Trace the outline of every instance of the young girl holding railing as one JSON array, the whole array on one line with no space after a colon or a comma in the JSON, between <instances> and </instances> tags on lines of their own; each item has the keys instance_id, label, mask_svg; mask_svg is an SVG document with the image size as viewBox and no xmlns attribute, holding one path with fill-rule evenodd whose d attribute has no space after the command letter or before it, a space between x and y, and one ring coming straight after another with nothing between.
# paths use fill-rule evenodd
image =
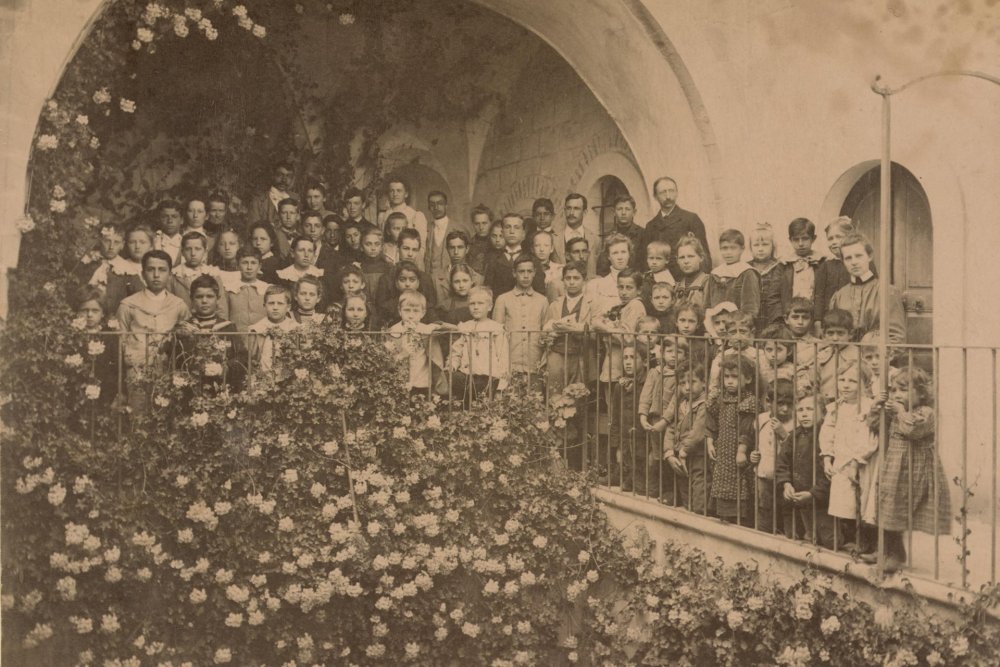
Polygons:
<instances>
[{"instance_id":1,"label":"young girl holding railing","mask_svg":"<svg viewBox=\"0 0 1000 667\"><path fill-rule=\"evenodd\" d=\"M883 569L887 572L897 571L905 564L906 554L903 539L903 531L920 531L937 536L950 534L951 517L949 487L936 446L932 378L924 371L914 366L894 371L889 384L889 391L879 395L869 415L869 424L874 432L879 429L879 409L885 409L888 423L888 440L880 470L877 520L884 531L885 560ZM876 561L875 554L861 557L868 562Z\"/></svg>"}]
</instances>

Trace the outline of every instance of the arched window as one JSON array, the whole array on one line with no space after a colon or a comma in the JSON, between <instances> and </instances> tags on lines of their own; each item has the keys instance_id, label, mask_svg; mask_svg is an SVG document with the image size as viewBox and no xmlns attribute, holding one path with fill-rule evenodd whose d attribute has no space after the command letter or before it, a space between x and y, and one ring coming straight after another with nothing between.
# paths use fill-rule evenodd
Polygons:
<instances>
[{"instance_id":1,"label":"arched window","mask_svg":"<svg viewBox=\"0 0 1000 667\"><path fill-rule=\"evenodd\" d=\"M912 343L930 343L932 339L932 302L933 268L932 227L929 202L924 190L913 174L899 164L893 164L891 171L892 212L890 281L902 292L907 316L907 340ZM853 186L841 206L840 214L850 217L865 236L871 240L874 247L876 261L879 256L880 232L880 167L876 166L863 174Z\"/></svg>"}]
</instances>

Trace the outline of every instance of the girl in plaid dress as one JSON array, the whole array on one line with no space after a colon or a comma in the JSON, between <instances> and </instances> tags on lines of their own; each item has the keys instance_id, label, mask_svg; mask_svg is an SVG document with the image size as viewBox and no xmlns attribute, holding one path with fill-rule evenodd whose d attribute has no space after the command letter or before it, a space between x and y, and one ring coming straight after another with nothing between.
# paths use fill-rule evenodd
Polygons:
<instances>
[{"instance_id":1,"label":"girl in plaid dress","mask_svg":"<svg viewBox=\"0 0 1000 667\"><path fill-rule=\"evenodd\" d=\"M870 422L874 431L878 430L878 409L882 407L888 412L889 439L880 471L878 499L878 521L885 531L885 572L895 572L905 564L906 556L903 538L903 531L916 530L935 535L946 535L950 533L951 515L948 483L935 444L934 412L931 405L933 391L930 376L923 370L911 367L899 370L892 376L888 392L879 396L872 410Z\"/></svg>"},{"instance_id":2,"label":"girl in plaid dress","mask_svg":"<svg viewBox=\"0 0 1000 667\"><path fill-rule=\"evenodd\" d=\"M749 524L753 514L752 492L754 488L748 453L754 443L756 427L757 403L753 388L755 372L751 363L743 355L730 355L722 359L722 392L709 395L706 407L707 453L713 465L710 497L715 504L716 514L725 521Z\"/></svg>"}]
</instances>

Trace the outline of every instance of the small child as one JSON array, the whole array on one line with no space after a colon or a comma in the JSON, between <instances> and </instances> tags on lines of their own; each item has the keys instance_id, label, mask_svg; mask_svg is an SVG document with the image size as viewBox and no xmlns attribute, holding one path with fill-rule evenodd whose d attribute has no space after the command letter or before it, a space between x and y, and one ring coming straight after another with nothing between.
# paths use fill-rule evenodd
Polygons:
<instances>
[{"instance_id":1,"label":"small child","mask_svg":"<svg viewBox=\"0 0 1000 667\"><path fill-rule=\"evenodd\" d=\"M317 308L323 297L323 284L318 278L312 275L305 275L292 285L292 292L294 307L292 316L300 325L313 324L317 325L322 324L327 320L327 314L318 312Z\"/></svg>"},{"instance_id":2,"label":"small child","mask_svg":"<svg viewBox=\"0 0 1000 667\"><path fill-rule=\"evenodd\" d=\"M182 234L181 229L182 222L181 207L178 202L170 200L163 200L157 207L157 228L154 243L154 247L165 251L171 256L174 266L178 265L181 259L180 255Z\"/></svg>"},{"instance_id":3,"label":"small child","mask_svg":"<svg viewBox=\"0 0 1000 667\"><path fill-rule=\"evenodd\" d=\"M813 304L808 300L801 297L793 297L786 307L785 324L796 342L794 355L797 372L802 369L813 369L817 352L819 339L813 335Z\"/></svg>"},{"instance_id":4,"label":"small child","mask_svg":"<svg viewBox=\"0 0 1000 667\"><path fill-rule=\"evenodd\" d=\"M650 286L648 295L643 301L646 315L658 319L660 332L666 334L676 333L676 315L673 309L674 299L674 284L661 281Z\"/></svg>"},{"instance_id":5,"label":"small child","mask_svg":"<svg viewBox=\"0 0 1000 667\"><path fill-rule=\"evenodd\" d=\"M636 324L636 334L634 344L639 355L646 361L648 368L654 368L658 366L661 352L661 332L659 320L654 317L642 316Z\"/></svg>"},{"instance_id":6,"label":"small child","mask_svg":"<svg viewBox=\"0 0 1000 667\"><path fill-rule=\"evenodd\" d=\"M661 364L646 374L637 408L639 424L650 436L649 444L656 452L650 460L650 464L662 458L659 440L669 424L675 420L674 410L677 403L674 399L677 391L677 367L688 359L688 345L685 338L671 336L661 339ZM637 470L637 476L643 477L643 485L640 492L651 491L650 485L656 485L658 495L659 487L659 469L655 471L651 469L643 473L642 469Z\"/></svg>"},{"instance_id":7,"label":"small child","mask_svg":"<svg viewBox=\"0 0 1000 667\"><path fill-rule=\"evenodd\" d=\"M407 388L411 394L428 397L435 377L444 364L440 341L432 335L443 328L430 324L421 323L426 314L426 296L411 289L402 292L398 299L399 321L388 329L389 336L386 345L398 363L406 362L408 371Z\"/></svg>"},{"instance_id":8,"label":"small child","mask_svg":"<svg viewBox=\"0 0 1000 667\"><path fill-rule=\"evenodd\" d=\"M869 426L877 432L879 419L878 410L887 410L889 436L884 460L881 464L877 514L879 523L884 530L885 559L884 570L890 573L902 568L906 560L903 531L921 531L935 536L951 534L950 491L935 441L935 420L932 379L928 373L915 366L896 370L891 377L888 392L879 395L869 416ZM871 562L876 560L873 555L861 559Z\"/></svg>"},{"instance_id":9,"label":"small child","mask_svg":"<svg viewBox=\"0 0 1000 667\"><path fill-rule=\"evenodd\" d=\"M609 352L604 361L600 376L600 382L615 382L622 374L621 350L625 343L630 341L639 319L645 315L645 308L639 295L642 287L642 274L632 268L625 268L618 273L617 280L619 303L593 319L591 327L596 332L610 335L604 336Z\"/></svg>"},{"instance_id":10,"label":"small child","mask_svg":"<svg viewBox=\"0 0 1000 667\"><path fill-rule=\"evenodd\" d=\"M458 324L457 331L460 335L453 341L447 365L450 375L448 397L455 399L462 399L468 407L475 400L493 396L496 391L504 390L509 372L509 343L504 326L488 317L492 306L492 292L488 287L480 286L470 290L469 309L472 319Z\"/></svg>"},{"instance_id":11,"label":"small child","mask_svg":"<svg viewBox=\"0 0 1000 667\"><path fill-rule=\"evenodd\" d=\"M341 327L343 331L356 333L374 330L372 309L366 294L360 293L350 295L345 298L342 312Z\"/></svg>"},{"instance_id":12,"label":"small child","mask_svg":"<svg viewBox=\"0 0 1000 667\"><path fill-rule=\"evenodd\" d=\"M247 332L254 335L250 336L249 347L251 362L256 364L261 371L270 371L273 367L275 353L273 337L269 335L273 332L286 332L298 329L299 323L290 315L291 303L291 291L283 285L271 285L266 288L263 300L266 316L249 327Z\"/></svg>"},{"instance_id":13,"label":"small child","mask_svg":"<svg viewBox=\"0 0 1000 667\"><path fill-rule=\"evenodd\" d=\"M756 422L756 447L750 455L751 464L756 465L757 487L757 529L772 534L783 533L783 490L775 486L775 473L780 445L794 428L795 395L791 379L779 378L771 385L767 395L762 397L762 403L766 402L771 405L771 409L758 415Z\"/></svg>"},{"instance_id":14,"label":"small child","mask_svg":"<svg viewBox=\"0 0 1000 667\"><path fill-rule=\"evenodd\" d=\"M638 436L642 431L637 420L637 399L640 394L640 390L645 388L644 381L647 373L645 358L634 346L626 346L623 350L623 374L616 383L612 383L608 426L610 450L609 457L611 464L608 475L609 485L621 485L622 490L627 492L633 490L633 482L639 485L638 493L645 493L646 487L643 472L645 468L645 448L636 448ZM639 467L638 480L636 465L641 457L643 464Z\"/></svg>"},{"instance_id":15,"label":"small child","mask_svg":"<svg viewBox=\"0 0 1000 667\"><path fill-rule=\"evenodd\" d=\"M399 260L399 253L398 242L399 234L407 227L408 223L405 213L399 212L389 213L384 223L382 257L391 264L396 264Z\"/></svg>"},{"instance_id":16,"label":"small child","mask_svg":"<svg viewBox=\"0 0 1000 667\"><path fill-rule=\"evenodd\" d=\"M697 363L682 363L676 369L677 386L674 405L668 407L667 416L671 419L664 433L663 453L672 473L670 477L672 488L665 486L663 497L666 504L679 504L696 513L707 514L708 488L711 483L712 466L705 448L707 435L705 379L705 367Z\"/></svg>"},{"instance_id":17,"label":"small child","mask_svg":"<svg viewBox=\"0 0 1000 667\"><path fill-rule=\"evenodd\" d=\"M237 258L239 269L239 281L228 280L223 283L226 295L229 317L239 332L247 332L250 325L267 316L262 300L269 285L259 278L261 262L259 250L250 246L245 246L238 251Z\"/></svg>"},{"instance_id":18,"label":"small child","mask_svg":"<svg viewBox=\"0 0 1000 667\"><path fill-rule=\"evenodd\" d=\"M720 254L725 262L713 269L706 288L705 300L706 310L724 302L733 302L739 310L749 313L756 319L760 309L760 277L748 263L741 260L745 247L745 239L740 231L734 229L724 230L720 236Z\"/></svg>"},{"instance_id":19,"label":"small child","mask_svg":"<svg viewBox=\"0 0 1000 667\"><path fill-rule=\"evenodd\" d=\"M124 233L122 227L113 223L103 223L100 227L98 240L96 248L84 255L74 272L79 283L98 287L103 295L106 288L111 263L115 261L122 262L121 253L124 247Z\"/></svg>"},{"instance_id":20,"label":"small child","mask_svg":"<svg viewBox=\"0 0 1000 667\"><path fill-rule=\"evenodd\" d=\"M784 505L782 520L786 537L793 539L803 539L824 547L830 547L833 543L833 521L827 513L827 504L829 493L829 481L820 468L819 456L820 452L816 444L817 425L822 421L822 403L817 395L799 396L795 410L795 428L780 445L775 470L775 485L781 489Z\"/></svg>"},{"instance_id":21,"label":"small child","mask_svg":"<svg viewBox=\"0 0 1000 667\"><path fill-rule=\"evenodd\" d=\"M119 395L118 376L119 350L119 337L110 332L115 331L108 325L102 298L103 294L101 289L93 285L87 285L80 288L76 295L76 315L85 337L86 344L82 346L86 353L83 358L91 360L93 373L100 389L98 404L102 406L108 406Z\"/></svg>"},{"instance_id":22,"label":"small child","mask_svg":"<svg viewBox=\"0 0 1000 667\"><path fill-rule=\"evenodd\" d=\"M866 420L871 409L872 401L863 390L869 379L867 368L853 361L841 365L837 374L835 395L826 405L827 416L820 434L820 447L824 472L830 481L829 514L838 521L838 546L850 551L857 550L864 553L874 549L870 534L855 534L854 525L860 517L859 497L860 480L859 471L865 467L877 449L877 441L871 437Z\"/></svg>"},{"instance_id":23,"label":"small child","mask_svg":"<svg viewBox=\"0 0 1000 667\"><path fill-rule=\"evenodd\" d=\"M708 391L710 397L721 391L721 368L722 360L728 357L741 356L749 363L752 370L750 391L755 393L758 389L757 368L757 354L752 342L755 333L753 327L754 319L751 313L743 311L729 312L727 332L721 338L722 344L711 365L710 377Z\"/></svg>"},{"instance_id":24,"label":"small child","mask_svg":"<svg viewBox=\"0 0 1000 667\"><path fill-rule=\"evenodd\" d=\"M751 495L753 484L748 466L749 460L748 455L755 436L755 423L758 412L753 387L755 372L751 363L742 355L724 355L721 365L722 392L709 396L706 405L706 426L708 434L706 445L709 459L714 462L710 494L719 517L728 522L737 522L746 525L752 512L753 502Z\"/></svg>"},{"instance_id":25,"label":"small child","mask_svg":"<svg viewBox=\"0 0 1000 667\"><path fill-rule=\"evenodd\" d=\"M144 225L139 225L128 230L125 234L124 256L120 256L111 260L106 274L105 302L109 312L116 312L120 303L127 297L142 292L145 286L143 281L141 261L147 252L153 249L153 243L154 237L152 231Z\"/></svg>"},{"instance_id":26,"label":"small child","mask_svg":"<svg viewBox=\"0 0 1000 667\"><path fill-rule=\"evenodd\" d=\"M758 331L763 331L770 325L781 322L783 318L782 293L784 276L781 265L775 258L776 249L773 232L770 223L764 222L757 225L749 236L751 255L750 265L758 274L760 281L760 309L757 319L756 326Z\"/></svg>"},{"instance_id":27,"label":"small child","mask_svg":"<svg viewBox=\"0 0 1000 667\"><path fill-rule=\"evenodd\" d=\"M814 318L816 322L821 322L831 299L838 290L850 282L850 276L842 260L841 243L844 238L856 233L856 228L849 217L841 216L826 226L825 231L828 248L833 257L827 258L815 268L815 281L813 301L815 305Z\"/></svg>"},{"instance_id":28,"label":"small child","mask_svg":"<svg viewBox=\"0 0 1000 667\"><path fill-rule=\"evenodd\" d=\"M645 276L647 285L650 287L657 284L664 283L674 286L675 282L673 275L668 268L671 254L671 248L669 244L664 241L659 240L655 240L647 243L646 262L648 269Z\"/></svg>"},{"instance_id":29,"label":"small child","mask_svg":"<svg viewBox=\"0 0 1000 667\"><path fill-rule=\"evenodd\" d=\"M826 402L836 400L839 369L851 362L856 362L858 358L857 347L848 345L853 327L853 319L850 313L841 309L836 308L827 310L822 322L822 339L824 343L820 345L816 353L816 358L821 394Z\"/></svg>"},{"instance_id":30,"label":"small child","mask_svg":"<svg viewBox=\"0 0 1000 667\"><path fill-rule=\"evenodd\" d=\"M544 294L550 303L561 297L564 292L564 287L561 279L562 275L563 264L553 261L554 247L554 239L552 233L546 230L536 232L532 240L532 254L538 263L540 274L544 281Z\"/></svg>"},{"instance_id":31,"label":"small child","mask_svg":"<svg viewBox=\"0 0 1000 667\"><path fill-rule=\"evenodd\" d=\"M816 230L813 222L805 218L796 218L788 224L788 236L793 252L792 256L783 261L783 268L781 298L786 310L792 298L803 298L815 304L820 298L824 298L825 258L813 248L816 237ZM814 321L820 322L825 312L825 302L821 313L814 309ZM828 295L825 301L829 301Z\"/></svg>"},{"instance_id":32,"label":"small child","mask_svg":"<svg viewBox=\"0 0 1000 667\"><path fill-rule=\"evenodd\" d=\"M584 295L587 267L585 263L571 260L563 266L562 280L566 293L547 307L543 329L547 333L542 337L547 350L545 354L546 384L549 396L558 396L567 385L586 381L587 347L584 332L591 315L591 302Z\"/></svg>"},{"instance_id":33,"label":"small child","mask_svg":"<svg viewBox=\"0 0 1000 667\"><path fill-rule=\"evenodd\" d=\"M762 340L757 341L757 346L760 351L758 370L763 386L771 386L776 379L793 380L795 375L795 366L792 360L793 345L791 342L793 335L784 324L772 324L763 331L761 335Z\"/></svg>"},{"instance_id":34,"label":"small child","mask_svg":"<svg viewBox=\"0 0 1000 667\"><path fill-rule=\"evenodd\" d=\"M219 268L224 282L228 274L239 280L239 270L237 256L242 245L242 241L239 234L235 229L230 228L221 231L218 236L212 253L212 257L209 263Z\"/></svg>"},{"instance_id":35,"label":"small child","mask_svg":"<svg viewBox=\"0 0 1000 667\"><path fill-rule=\"evenodd\" d=\"M677 301L686 301L695 304L704 309L706 302L706 293L709 277L702 269L706 254L701 242L691 233L681 237L677 243L675 252L678 269L681 274L677 281L674 296Z\"/></svg>"},{"instance_id":36,"label":"small child","mask_svg":"<svg viewBox=\"0 0 1000 667\"><path fill-rule=\"evenodd\" d=\"M436 310L436 320L456 326L459 322L471 319L468 309L468 299L470 290L474 286L472 269L468 265L462 264L452 265L450 272L449 281L449 295L439 303Z\"/></svg>"},{"instance_id":37,"label":"small child","mask_svg":"<svg viewBox=\"0 0 1000 667\"><path fill-rule=\"evenodd\" d=\"M420 278L420 272L415 263L408 260L400 260L393 268L388 279L382 280L378 287L378 291L375 301L379 315L379 321L386 324L394 324L399 321L399 296L408 290L423 293ZM430 295L424 294L425 302L430 300ZM425 313L423 317L426 317L426 302L425 305Z\"/></svg>"},{"instance_id":38,"label":"small child","mask_svg":"<svg viewBox=\"0 0 1000 667\"><path fill-rule=\"evenodd\" d=\"M169 289L171 293L183 300L188 307L192 307L190 292L191 286L194 280L202 275L208 275L214 279L222 286L219 269L207 263L206 236L197 232L188 232L183 235L181 245L182 264L173 268ZM220 300L218 313L221 318L228 319L228 300Z\"/></svg>"},{"instance_id":39,"label":"small child","mask_svg":"<svg viewBox=\"0 0 1000 667\"><path fill-rule=\"evenodd\" d=\"M530 256L522 254L513 261L514 289L497 297L493 313L493 319L502 325L509 335L511 371L515 373L531 375L537 373L544 343L540 332L543 328L545 316L549 303L545 296L536 292L532 285L535 280L536 272L535 260Z\"/></svg>"},{"instance_id":40,"label":"small child","mask_svg":"<svg viewBox=\"0 0 1000 667\"><path fill-rule=\"evenodd\" d=\"M256 222L249 229L249 245L259 252L261 264L260 269L260 278L269 284L277 284L276 271L283 267L283 261L275 254L274 250L277 246L277 239L273 227L267 222Z\"/></svg>"},{"instance_id":41,"label":"small child","mask_svg":"<svg viewBox=\"0 0 1000 667\"><path fill-rule=\"evenodd\" d=\"M341 270L339 277L339 282L341 297L339 301L332 303L328 309L328 315L332 318L334 322L341 322L343 308L346 298L351 296L364 295L367 299L368 293L364 275L356 266L348 265Z\"/></svg>"},{"instance_id":42,"label":"small child","mask_svg":"<svg viewBox=\"0 0 1000 667\"><path fill-rule=\"evenodd\" d=\"M362 250L363 254L359 262L361 270L372 294L377 293L380 280L392 272L392 264L382 256L383 246L383 234L377 228L372 228L365 231L362 235Z\"/></svg>"},{"instance_id":43,"label":"small child","mask_svg":"<svg viewBox=\"0 0 1000 667\"><path fill-rule=\"evenodd\" d=\"M224 348L223 363L224 372L218 381L234 388L242 387L243 370L236 362L234 335L237 331L235 324L218 316L220 293L219 284L211 275L200 275L191 282L192 317L176 325L179 366L184 367L194 360L195 336L215 334L225 334L216 341L220 348Z\"/></svg>"}]
</instances>

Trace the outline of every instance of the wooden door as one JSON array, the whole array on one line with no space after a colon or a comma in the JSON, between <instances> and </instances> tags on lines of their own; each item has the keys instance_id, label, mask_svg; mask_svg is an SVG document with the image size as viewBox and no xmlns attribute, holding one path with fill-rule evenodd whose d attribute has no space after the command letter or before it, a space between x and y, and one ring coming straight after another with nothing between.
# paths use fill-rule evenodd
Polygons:
<instances>
[{"instance_id":1,"label":"wooden door","mask_svg":"<svg viewBox=\"0 0 1000 667\"><path fill-rule=\"evenodd\" d=\"M902 292L907 318L907 342L925 344L932 343L932 272L933 268L932 225L928 200L919 182L909 171L897 164L892 164L892 191L891 266L890 281ZM880 167L875 167L864 174L853 187L841 209L841 214L850 217L874 246L876 264L880 255Z\"/></svg>"}]
</instances>

